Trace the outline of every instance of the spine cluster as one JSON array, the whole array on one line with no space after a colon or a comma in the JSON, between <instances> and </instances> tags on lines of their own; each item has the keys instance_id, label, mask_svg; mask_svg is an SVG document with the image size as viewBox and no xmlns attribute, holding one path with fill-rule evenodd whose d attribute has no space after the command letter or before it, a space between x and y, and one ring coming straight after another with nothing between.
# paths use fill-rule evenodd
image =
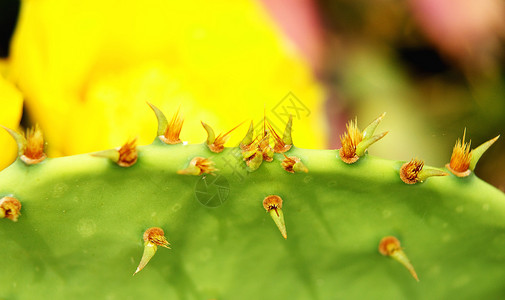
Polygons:
<instances>
[{"instance_id":1,"label":"spine cluster","mask_svg":"<svg viewBox=\"0 0 505 300\"><path fill-rule=\"evenodd\" d=\"M279 162L279 153L284 157L278 166L288 173L309 172L307 165L300 157L288 154L294 147L291 134L293 125L290 117L282 134L277 133L265 118L261 132L255 134L252 122L239 147L243 163L249 172L257 171L263 163ZM340 136L342 147L335 152L336 158L347 164L354 164L365 156L370 146L385 137L388 132L375 134L376 129L384 117L385 113L372 122L363 130L358 129L357 119L351 120L347 125L347 131ZM448 171L459 177L468 176L474 168L481 155L499 138L497 137L470 151L470 143L465 143L465 132L462 139L457 141L452 153L450 161L446 166ZM47 156L44 152L45 145L42 133L38 126L22 134L6 128L18 144L19 158L27 167L43 163ZM433 176L446 176L450 174L444 170L426 166L422 160L416 158L404 163L398 172L398 178L405 183L410 185L422 182ZM149 103L158 121L157 137L163 144L172 145L181 143L180 133L184 121L177 110L169 123L161 110ZM109 159L121 167L126 168L133 166L138 160L138 153L135 138L119 148L93 153L98 159L103 158ZM144 254L134 274L142 270L154 255L158 246L169 248L169 244L162 229L158 227L152 227L144 232ZM283 208L284 201L278 194L265 196L262 202L263 207L270 216L283 237L287 240L287 234ZM379 252L398 261L408 269L414 278L418 280L417 274L403 251L397 238L388 235L379 244ZM211 157L192 157L186 168L178 170L176 174L198 176L215 175L220 173ZM212 127L201 121L207 135L206 145L211 152L218 154L225 150L224 146L230 135L240 124L227 132L216 136ZM0 217L17 221L21 213L21 202L14 196L7 196L0 199Z\"/></svg>"}]
</instances>

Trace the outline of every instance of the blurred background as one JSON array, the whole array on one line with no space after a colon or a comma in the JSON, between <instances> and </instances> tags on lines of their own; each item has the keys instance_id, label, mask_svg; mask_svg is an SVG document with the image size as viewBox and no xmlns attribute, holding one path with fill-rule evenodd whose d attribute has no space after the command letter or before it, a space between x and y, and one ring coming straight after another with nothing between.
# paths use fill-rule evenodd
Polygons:
<instances>
[{"instance_id":1,"label":"blurred background","mask_svg":"<svg viewBox=\"0 0 505 300\"><path fill-rule=\"evenodd\" d=\"M505 63L503 50L505 34L505 3L500 0L412 0L406 1L384 0L300 0L285 2L270 0L215 1L195 1L190 4L151 0L137 3L133 1L0 0L0 102L0 123L13 128L40 124L48 141L48 151L51 156L70 155L119 146L132 136L139 136L140 144L147 144L155 137L156 121L144 101L150 101L163 109L169 119L179 106L186 120L181 138L193 142L202 142L206 136L198 121L208 122L218 132L227 131L242 121L260 122L264 114L278 128L282 129L287 116L294 114L294 145L307 148L338 148L347 121L357 116L361 129L384 111L388 114L379 128L390 133L369 150L372 155L398 160L423 159L428 165L441 166L448 162L456 139L462 137L464 128L473 148L505 131ZM477 165L478 176L505 191L505 141L503 136L490 148ZM12 161L15 147L3 131L0 135L0 163L2 168ZM243 125L227 145L231 146L241 138L247 128Z\"/></svg>"}]
</instances>

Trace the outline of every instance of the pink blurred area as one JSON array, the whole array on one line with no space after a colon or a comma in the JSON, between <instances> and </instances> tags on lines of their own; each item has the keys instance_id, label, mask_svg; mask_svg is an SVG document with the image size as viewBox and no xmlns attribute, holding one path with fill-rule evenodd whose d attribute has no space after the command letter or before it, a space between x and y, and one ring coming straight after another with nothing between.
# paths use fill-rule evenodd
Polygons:
<instances>
[{"instance_id":1,"label":"pink blurred area","mask_svg":"<svg viewBox=\"0 0 505 300\"><path fill-rule=\"evenodd\" d=\"M480 65L491 63L489 60L500 51L499 39L505 36L505 2L500 0L410 0L412 12L420 27L430 41L442 52L457 63L465 65L469 64Z\"/></svg>"}]
</instances>

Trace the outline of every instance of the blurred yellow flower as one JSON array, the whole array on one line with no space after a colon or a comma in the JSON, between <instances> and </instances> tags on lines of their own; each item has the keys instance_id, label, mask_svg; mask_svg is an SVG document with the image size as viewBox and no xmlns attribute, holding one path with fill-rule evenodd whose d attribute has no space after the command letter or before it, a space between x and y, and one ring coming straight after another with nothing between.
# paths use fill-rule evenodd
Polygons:
<instances>
[{"instance_id":1,"label":"blurred yellow flower","mask_svg":"<svg viewBox=\"0 0 505 300\"><path fill-rule=\"evenodd\" d=\"M170 117L180 105L182 115L186 119L181 135L181 139L194 143L204 142L206 135L199 121L204 120L218 132L227 131L244 120L261 120L264 112L278 128L283 129L282 120L287 120L287 113L295 114L294 135L295 145L302 147L321 147L325 145L326 124L322 105L324 96L320 85L316 82L308 64L293 45L283 35L260 4L254 1L207 1L199 0L190 2L153 0L144 1L126 0L119 1L89 0L85 1L53 0L25 0L22 4L20 18L11 47L11 71L9 79L16 83L24 94L29 114L43 128L48 144L49 155L69 155L119 146L129 138L138 136L140 145L150 143L156 134L156 118L145 102L152 102ZM247 129L247 125L235 131L228 145L236 145Z\"/></svg>"},{"instance_id":2,"label":"blurred yellow flower","mask_svg":"<svg viewBox=\"0 0 505 300\"><path fill-rule=\"evenodd\" d=\"M20 121L22 112L22 101L23 101L21 93L9 82L4 79L3 75L5 72L5 62L0 60L0 103L1 107L0 112L0 125L15 129L16 129ZM0 170L10 164L16 157L17 148L13 138L4 130L0 127Z\"/></svg>"}]
</instances>

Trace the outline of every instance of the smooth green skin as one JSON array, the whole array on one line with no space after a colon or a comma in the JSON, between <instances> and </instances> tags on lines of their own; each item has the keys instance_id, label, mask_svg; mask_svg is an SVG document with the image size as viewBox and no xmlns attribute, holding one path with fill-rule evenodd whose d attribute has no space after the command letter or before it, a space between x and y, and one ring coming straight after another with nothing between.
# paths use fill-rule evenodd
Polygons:
<instances>
[{"instance_id":1,"label":"smooth green skin","mask_svg":"<svg viewBox=\"0 0 505 300\"><path fill-rule=\"evenodd\" d=\"M2 258L0 273L0 299L416 299L496 299L505 297L505 194L472 175L465 179L451 176L429 178L424 184L406 185L399 179L398 171L402 163L366 156L353 165L342 163L335 150L307 150L294 148L286 154L300 157L309 170L308 174L291 174L281 168L282 155L276 154L273 163L264 162L257 171L246 174L242 182L224 162L224 158L233 161L230 147L220 154L211 153L204 145L155 145L139 147L139 161L131 168L122 168L104 158L82 155L47 160L39 165L27 166L19 161L0 173L0 197L13 194L23 203L22 214L17 223L4 219L0 220L0 254ZM211 157L230 184L229 199L217 208L205 207L195 199L195 186L202 177L175 174L195 156ZM144 270L132 277L143 253L142 234L148 227L162 227L173 249L160 248ZM389 257L382 256L377 249L379 241L386 235L394 235L400 240L420 279L417 283L404 267ZM284 239L262 204L264 197L271 194L282 196L288 239Z\"/></svg>"}]
</instances>

